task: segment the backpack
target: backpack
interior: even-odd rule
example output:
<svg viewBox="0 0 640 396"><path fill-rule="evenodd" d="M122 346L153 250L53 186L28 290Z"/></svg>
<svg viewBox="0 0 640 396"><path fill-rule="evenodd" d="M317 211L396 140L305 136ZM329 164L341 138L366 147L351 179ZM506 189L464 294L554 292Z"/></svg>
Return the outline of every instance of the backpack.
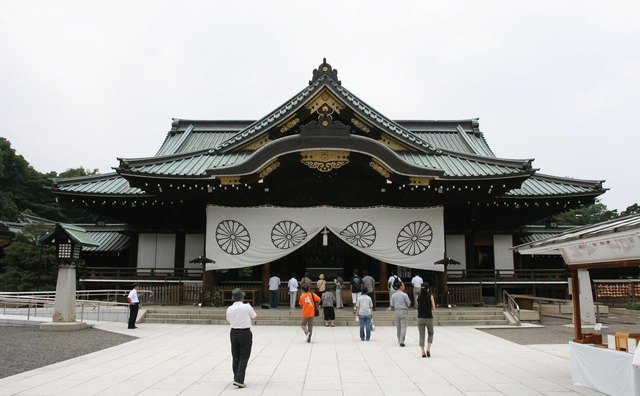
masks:
<svg viewBox="0 0 640 396"><path fill-rule="evenodd" d="M398 277L399 276L394 276L394 280L392 284L392 286L395 290L399 290L403 283L402 283Z"/></svg>

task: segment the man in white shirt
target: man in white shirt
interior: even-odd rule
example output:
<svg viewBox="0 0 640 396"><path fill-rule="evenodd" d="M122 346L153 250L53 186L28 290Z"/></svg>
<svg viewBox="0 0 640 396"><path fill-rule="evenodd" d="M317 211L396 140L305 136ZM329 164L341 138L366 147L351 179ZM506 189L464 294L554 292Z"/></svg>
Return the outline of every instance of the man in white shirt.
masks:
<svg viewBox="0 0 640 396"><path fill-rule="evenodd" d="M138 327L135 325L139 308L139 302L138 291L140 288L140 284L137 282L133 284L133 289L129 293L127 298L129 303L130 312L128 324L128 329L134 329Z"/></svg>
<svg viewBox="0 0 640 396"><path fill-rule="evenodd" d="M249 303L244 304L244 298L245 294L241 289L237 288L232 291L233 305L227 309L226 317L231 326L230 336L232 357L232 367L234 375L233 385L242 388L247 387L244 382L246 369L251 352L252 345L251 320L257 319L257 314Z"/></svg>
<svg viewBox="0 0 640 396"><path fill-rule="evenodd" d="M295 273L291 273L291 278L288 282L289 291L290 303L290 309L295 309L295 306L298 289L299 286L296 277Z"/></svg>
<svg viewBox="0 0 640 396"><path fill-rule="evenodd" d="M414 306L415 309L418 309L418 301L417 299L421 289L421 287L424 281L423 280L419 275L417 272L416 275L412 278L411 282L412 286Z"/></svg>
<svg viewBox="0 0 640 396"><path fill-rule="evenodd" d="M278 303L278 290L281 282L280 278L276 275L274 274L269 280L269 296L270 308L275 309L277 309Z"/></svg>

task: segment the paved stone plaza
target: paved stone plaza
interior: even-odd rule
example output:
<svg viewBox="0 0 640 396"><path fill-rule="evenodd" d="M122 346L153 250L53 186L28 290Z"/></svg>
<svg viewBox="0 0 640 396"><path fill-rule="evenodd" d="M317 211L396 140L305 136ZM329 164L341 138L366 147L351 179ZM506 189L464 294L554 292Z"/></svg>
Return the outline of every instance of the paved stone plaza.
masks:
<svg viewBox="0 0 640 396"><path fill-rule="evenodd" d="M231 385L232 379L228 326L202 325L140 324L138 329L128 331L125 324L101 322L96 328L141 337L134 341L0 380L0 395L196 395L297 395L314 396L355 395L519 395L600 395L589 389L572 385L568 345L519 345L468 327L437 327L431 358L422 358L417 344L418 330L409 327L405 349L395 342L395 327L378 327L370 342L360 342L358 327L315 328L312 343L306 343L300 327L284 326L253 326L254 343L246 379L247 388L239 389Z"/></svg>

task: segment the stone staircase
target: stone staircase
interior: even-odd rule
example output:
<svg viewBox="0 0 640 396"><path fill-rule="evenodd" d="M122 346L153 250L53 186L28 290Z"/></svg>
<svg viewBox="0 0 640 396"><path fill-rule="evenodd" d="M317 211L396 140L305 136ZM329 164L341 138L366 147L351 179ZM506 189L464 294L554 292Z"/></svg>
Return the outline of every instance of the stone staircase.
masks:
<svg viewBox="0 0 640 396"><path fill-rule="evenodd" d="M144 323L197 324L228 324L226 320L226 308L201 307L149 307L142 321ZM497 325L508 325L509 321L505 317L501 308L489 307L475 307L461 308L457 307L452 309L441 308L434 311L434 319L435 325L444 326L474 326ZM296 326L300 324L301 309L292 310L282 307L275 309L262 309L257 306L256 311L258 315L257 325L287 325ZM360 325L355 320L355 316L350 306L336 311L335 326L356 326ZM395 313L380 307L373 315L375 324L379 326L394 326ZM409 309L409 326L416 325L417 310ZM322 311L320 317L316 318L316 324L323 322Z"/></svg>

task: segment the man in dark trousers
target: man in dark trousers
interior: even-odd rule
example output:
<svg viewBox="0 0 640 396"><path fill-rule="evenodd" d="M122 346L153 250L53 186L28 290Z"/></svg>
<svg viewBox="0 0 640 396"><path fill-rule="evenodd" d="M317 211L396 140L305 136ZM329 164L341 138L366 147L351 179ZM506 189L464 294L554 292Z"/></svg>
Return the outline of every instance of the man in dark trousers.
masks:
<svg viewBox="0 0 640 396"><path fill-rule="evenodd" d="M140 284L137 282L133 284L133 288L130 292L127 297L129 304L130 312L128 324L128 329L134 329L138 327L135 325L139 308L139 302L138 291L140 288Z"/></svg>
<svg viewBox="0 0 640 396"><path fill-rule="evenodd" d="M256 319L257 315L253 308L249 303L244 304L244 298L245 294L241 289L237 288L232 291L233 306L228 307L226 317L231 326L230 337L232 357L232 367L234 375L234 379L233 384L239 388L245 388L245 373L251 352L252 344L251 321Z"/></svg>

